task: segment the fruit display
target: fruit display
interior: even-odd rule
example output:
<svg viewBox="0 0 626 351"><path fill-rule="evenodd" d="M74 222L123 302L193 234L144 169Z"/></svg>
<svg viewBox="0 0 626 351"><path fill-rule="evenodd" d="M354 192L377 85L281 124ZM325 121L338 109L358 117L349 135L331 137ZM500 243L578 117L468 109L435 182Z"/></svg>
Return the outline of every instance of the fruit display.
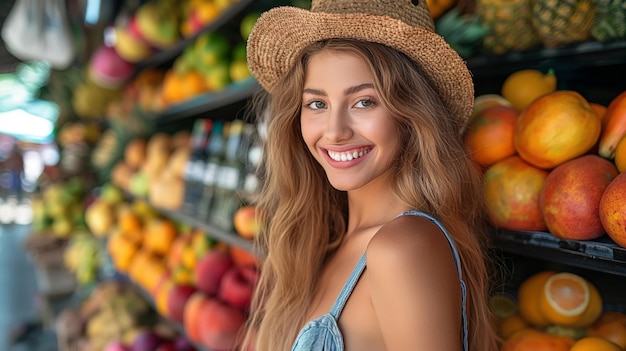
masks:
<svg viewBox="0 0 626 351"><path fill-rule="evenodd" d="M144 297L129 284L118 281L105 281L98 284L89 296L82 300L78 306L64 309L56 320L55 327L58 337L60 351L76 350L81 351L94 351L98 350L111 351L157 351L162 350L185 351L193 351L197 349L178 330L156 314Z"/></svg>
<svg viewBox="0 0 626 351"><path fill-rule="evenodd" d="M593 240L608 235L617 245L625 247L623 230L626 219L624 208L622 179L617 160L622 161L623 154L613 152L622 139L626 140L626 115L623 108L626 92L619 94L606 106L590 102L578 92L570 90L555 90L555 78L551 73L544 75L539 71L524 69L513 73L504 81L502 92L519 102L507 104L504 95L477 97L477 108L463 134L471 156L483 172L483 187L489 219L496 228L517 231L548 232L556 237L571 240ZM545 89L535 89L530 96L524 83L532 81Z"/></svg>
<svg viewBox="0 0 626 351"><path fill-rule="evenodd" d="M601 292L597 286L581 275L566 271L555 271L545 270L536 272L525 278L512 294L496 294L491 297L490 306L495 316L495 328L502 339L500 351L519 351L542 350L550 351L593 350L622 350L626 342L626 316L623 312L605 307Z"/></svg>

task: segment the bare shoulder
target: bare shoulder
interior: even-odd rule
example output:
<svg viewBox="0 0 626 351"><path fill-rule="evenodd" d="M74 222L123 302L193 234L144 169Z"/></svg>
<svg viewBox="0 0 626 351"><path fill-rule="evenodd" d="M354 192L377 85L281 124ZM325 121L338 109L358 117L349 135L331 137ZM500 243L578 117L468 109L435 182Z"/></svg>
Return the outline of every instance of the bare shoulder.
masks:
<svg viewBox="0 0 626 351"><path fill-rule="evenodd" d="M429 219L421 216L411 215L405 215L396 218L382 227L371 240L368 246L367 251L368 266L380 261L389 264L397 263L436 262L443 258L446 262L452 255L449 243L445 235L438 225Z"/></svg>

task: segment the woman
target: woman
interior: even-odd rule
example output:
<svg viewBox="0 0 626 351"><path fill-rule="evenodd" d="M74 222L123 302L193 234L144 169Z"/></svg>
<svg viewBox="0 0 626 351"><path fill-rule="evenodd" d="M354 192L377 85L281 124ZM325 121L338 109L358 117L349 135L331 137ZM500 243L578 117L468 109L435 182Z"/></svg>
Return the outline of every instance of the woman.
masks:
<svg viewBox="0 0 626 351"><path fill-rule="evenodd" d="M268 135L265 150L265 179L258 203L263 228L258 243L267 254L254 300L247 339L258 350L496 350L496 341L487 304L489 274L483 247L486 242L479 174L466 153L460 134L473 107L473 89L470 74L459 56L433 30L432 20L424 2L407 0L313 1L311 11L288 7L274 8L260 17L248 40L248 58L253 74L269 94L260 97L257 106L267 118Z"/></svg>

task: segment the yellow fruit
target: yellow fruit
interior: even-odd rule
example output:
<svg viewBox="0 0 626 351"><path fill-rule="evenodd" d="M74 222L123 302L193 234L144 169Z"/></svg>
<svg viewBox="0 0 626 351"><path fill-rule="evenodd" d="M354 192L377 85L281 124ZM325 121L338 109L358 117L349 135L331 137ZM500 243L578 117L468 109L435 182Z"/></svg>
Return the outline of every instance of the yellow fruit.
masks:
<svg viewBox="0 0 626 351"><path fill-rule="evenodd" d="M622 349L613 343L605 339L598 337L585 337L575 342L572 346L569 351L622 351Z"/></svg>
<svg viewBox="0 0 626 351"><path fill-rule="evenodd" d="M615 152L615 157L614 161L617 168L620 173L626 171L626 134L625 136L621 138L617 145Z"/></svg>
<svg viewBox="0 0 626 351"><path fill-rule="evenodd" d="M505 340L509 338L517 332L526 329L530 328L527 322L519 315L515 314L504 319L499 325L497 331L498 335Z"/></svg>
<svg viewBox="0 0 626 351"><path fill-rule="evenodd" d="M542 313L540 307L540 299L543 292L544 285L549 278L557 272L551 271L544 271L535 274L523 281L518 290L518 306L520 315L530 324L537 327L547 327L550 323Z"/></svg>
<svg viewBox="0 0 626 351"><path fill-rule="evenodd" d="M540 306L542 314L546 317L550 323L564 326L585 327L592 324L601 314L601 299L594 286L584 278L572 273L563 272L551 275L545 283L540 300Z"/></svg>
<svg viewBox="0 0 626 351"><path fill-rule="evenodd" d="M557 79L552 70L545 74L539 70L531 69L524 69L513 73L506 78L503 84L501 94L515 108L520 112L533 101L537 98L556 90Z"/></svg>

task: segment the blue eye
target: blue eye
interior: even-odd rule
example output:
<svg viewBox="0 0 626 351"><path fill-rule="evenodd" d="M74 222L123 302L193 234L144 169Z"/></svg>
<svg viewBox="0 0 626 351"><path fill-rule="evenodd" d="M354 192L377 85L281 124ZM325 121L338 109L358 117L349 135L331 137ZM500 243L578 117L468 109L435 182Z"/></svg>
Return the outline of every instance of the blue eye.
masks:
<svg viewBox="0 0 626 351"><path fill-rule="evenodd" d="M306 104L307 107L313 110L317 110L326 108L326 104L324 102L316 100L317 101L312 101Z"/></svg>
<svg viewBox="0 0 626 351"><path fill-rule="evenodd" d="M366 108L371 107L375 104L373 100L369 99L364 99L359 101L358 101L355 107L362 108Z"/></svg>

